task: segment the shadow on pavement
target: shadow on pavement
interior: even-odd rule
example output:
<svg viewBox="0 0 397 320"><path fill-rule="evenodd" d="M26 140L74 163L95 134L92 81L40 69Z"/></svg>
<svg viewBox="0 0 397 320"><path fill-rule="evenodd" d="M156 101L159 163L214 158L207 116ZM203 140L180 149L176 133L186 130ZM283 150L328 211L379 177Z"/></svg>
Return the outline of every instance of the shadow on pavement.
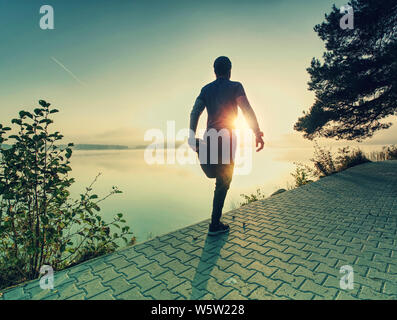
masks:
<svg viewBox="0 0 397 320"><path fill-rule="evenodd" d="M192 293L190 299L194 300L199 299L204 295L207 287L208 282L211 276L210 275L213 269L216 265L219 257L220 251L224 245L227 241L229 233L219 235L215 236L207 236L203 249L199 264L198 264L194 278L192 282Z"/></svg>

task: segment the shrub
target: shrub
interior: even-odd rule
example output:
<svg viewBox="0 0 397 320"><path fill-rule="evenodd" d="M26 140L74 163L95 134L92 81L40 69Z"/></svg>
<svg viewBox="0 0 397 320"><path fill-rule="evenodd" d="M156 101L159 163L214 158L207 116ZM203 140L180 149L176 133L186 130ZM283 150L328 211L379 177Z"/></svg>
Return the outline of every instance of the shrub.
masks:
<svg viewBox="0 0 397 320"><path fill-rule="evenodd" d="M381 151L371 152L370 157L371 160L378 161L393 160L397 160L397 146L393 145L389 145L391 146L384 146Z"/></svg>
<svg viewBox="0 0 397 320"><path fill-rule="evenodd" d="M360 164L366 163L370 161L364 154L360 149L350 149L350 147L339 148L337 154L333 156L332 153L324 148L319 147L317 143L315 143L315 149L314 158L311 159L314 165L313 175L320 178L334 174Z"/></svg>
<svg viewBox="0 0 397 320"><path fill-rule="evenodd" d="M294 172L290 174L294 177L295 183L295 187L299 187L314 181L309 178L313 175L312 174L313 170L307 166L297 163L296 162L296 167L295 172Z"/></svg>
<svg viewBox="0 0 397 320"><path fill-rule="evenodd" d="M330 151L320 147L317 143L315 143L314 148L314 156L311 160L314 166L313 174L318 177L321 177L328 176L337 172L333 157Z"/></svg>
<svg viewBox="0 0 397 320"><path fill-rule="evenodd" d="M256 193L248 194L249 195L241 194L241 197L243 197L244 201L239 204L242 206L246 205L248 204L265 198L265 196L259 188L256 191Z"/></svg>
<svg viewBox="0 0 397 320"><path fill-rule="evenodd" d="M349 147L345 147L338 150L338 153L336 157L337 167L337 171L339 172L345 170L354 166L369 162L371 162L370 161L360 149L354 149L352 151Z"/></svg>
<svg viewBox="0 0 397 320"><path fill-rule="evenodd" d="M41 265L49 265L56 271L95 256L114 251L120 238L128 242L127 236L131 234L128 226L119 226L125 223L120 212L107 224L99 214L99 202L114 194L122 193L115 186L105 198L99 199L97 195L92 193L92 187L97 178L77 200L71 200L69 188L75 181L67 175L72 169L69 167L73 143L61 148L56 145L64 137L58 132L50 132L49 127L53 122L50 117L59 110L49 108L50 104L40 99L40 107L35 109L33 113L21 111L18 118L11 120L17 127L17 133L6 136L12 129L0 124L0 287L6 287L22 281L38 278ZM111 232L111 228L120 228L120 233ZM1 146L7 140L7 149Z"/></svg>
<svg viewBox="0 0 397 320"><path fill-rule="evenodd" d="M387 158L387 160L397 160L397 146L393 145L385 147L384 146L384 150L386 150Z"/></svg>

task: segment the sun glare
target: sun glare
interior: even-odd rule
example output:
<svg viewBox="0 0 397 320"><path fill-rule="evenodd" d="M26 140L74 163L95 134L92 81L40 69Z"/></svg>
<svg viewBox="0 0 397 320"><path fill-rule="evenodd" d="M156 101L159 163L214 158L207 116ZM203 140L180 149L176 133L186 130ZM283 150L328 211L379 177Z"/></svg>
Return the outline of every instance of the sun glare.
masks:
<svg viewBox="0 0 397 320"><path fill-rule="evenodd" d="M234 125L236 129L238 129L242 130L249 129L249 127L244 117L241 112L239 112L237 117L234 122Z"/></svg>

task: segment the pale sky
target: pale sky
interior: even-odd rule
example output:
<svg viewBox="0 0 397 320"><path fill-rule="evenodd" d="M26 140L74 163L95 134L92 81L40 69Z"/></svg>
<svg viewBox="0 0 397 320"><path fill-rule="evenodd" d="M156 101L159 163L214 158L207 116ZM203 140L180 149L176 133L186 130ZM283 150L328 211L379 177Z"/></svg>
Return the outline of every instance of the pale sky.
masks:
<svg viewBox="0 0 397 320"><path fill-rule="evenodd" d="M156 128L165 129L166 120L174 120L178 129L187 127L192 106L202 86L214 79L212 64L216 56L227 55L233 63L232 79L243 83L249 99L257 115L261 128L273 146L306 145L300 134L293 131L293 126L299 116L312 105L314 95L306 89L309 77L306 71L312 58L322 56L324 45L313 30L314 25L323 21L325 13L330 11L332 4L343 5L346 1L323 0L199 1L159 1L49 0L45 2L33 0L0 0L0 36L2 44L0 52L0 123L6 124L22 109L33 110L39 99L47 100L61 111L55 118L57 129L65 135L66 140L78 143L113 143L130 145L143 144L143 136L146 129ZM55 30L41 30L39 9L42 4L52 5L55 12ZM393 143L397 134L396 127L376 135L369 143ZM204 127L206 116L202 116L199 126Z"/></svg>

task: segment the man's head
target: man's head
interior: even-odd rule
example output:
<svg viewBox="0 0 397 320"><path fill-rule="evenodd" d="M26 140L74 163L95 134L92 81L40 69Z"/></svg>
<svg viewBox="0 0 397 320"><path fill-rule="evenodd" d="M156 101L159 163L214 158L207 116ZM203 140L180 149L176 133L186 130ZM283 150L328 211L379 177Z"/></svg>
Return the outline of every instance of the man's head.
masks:
<svg viewBox="0 0 397 320"><path fill-rule="evenodd" d="M217 58L214 63L214 70L217 78L221 78L220 77L229 79L231 75L231 71L232 65L230 59L224 56L221 56Z"/></svg>

